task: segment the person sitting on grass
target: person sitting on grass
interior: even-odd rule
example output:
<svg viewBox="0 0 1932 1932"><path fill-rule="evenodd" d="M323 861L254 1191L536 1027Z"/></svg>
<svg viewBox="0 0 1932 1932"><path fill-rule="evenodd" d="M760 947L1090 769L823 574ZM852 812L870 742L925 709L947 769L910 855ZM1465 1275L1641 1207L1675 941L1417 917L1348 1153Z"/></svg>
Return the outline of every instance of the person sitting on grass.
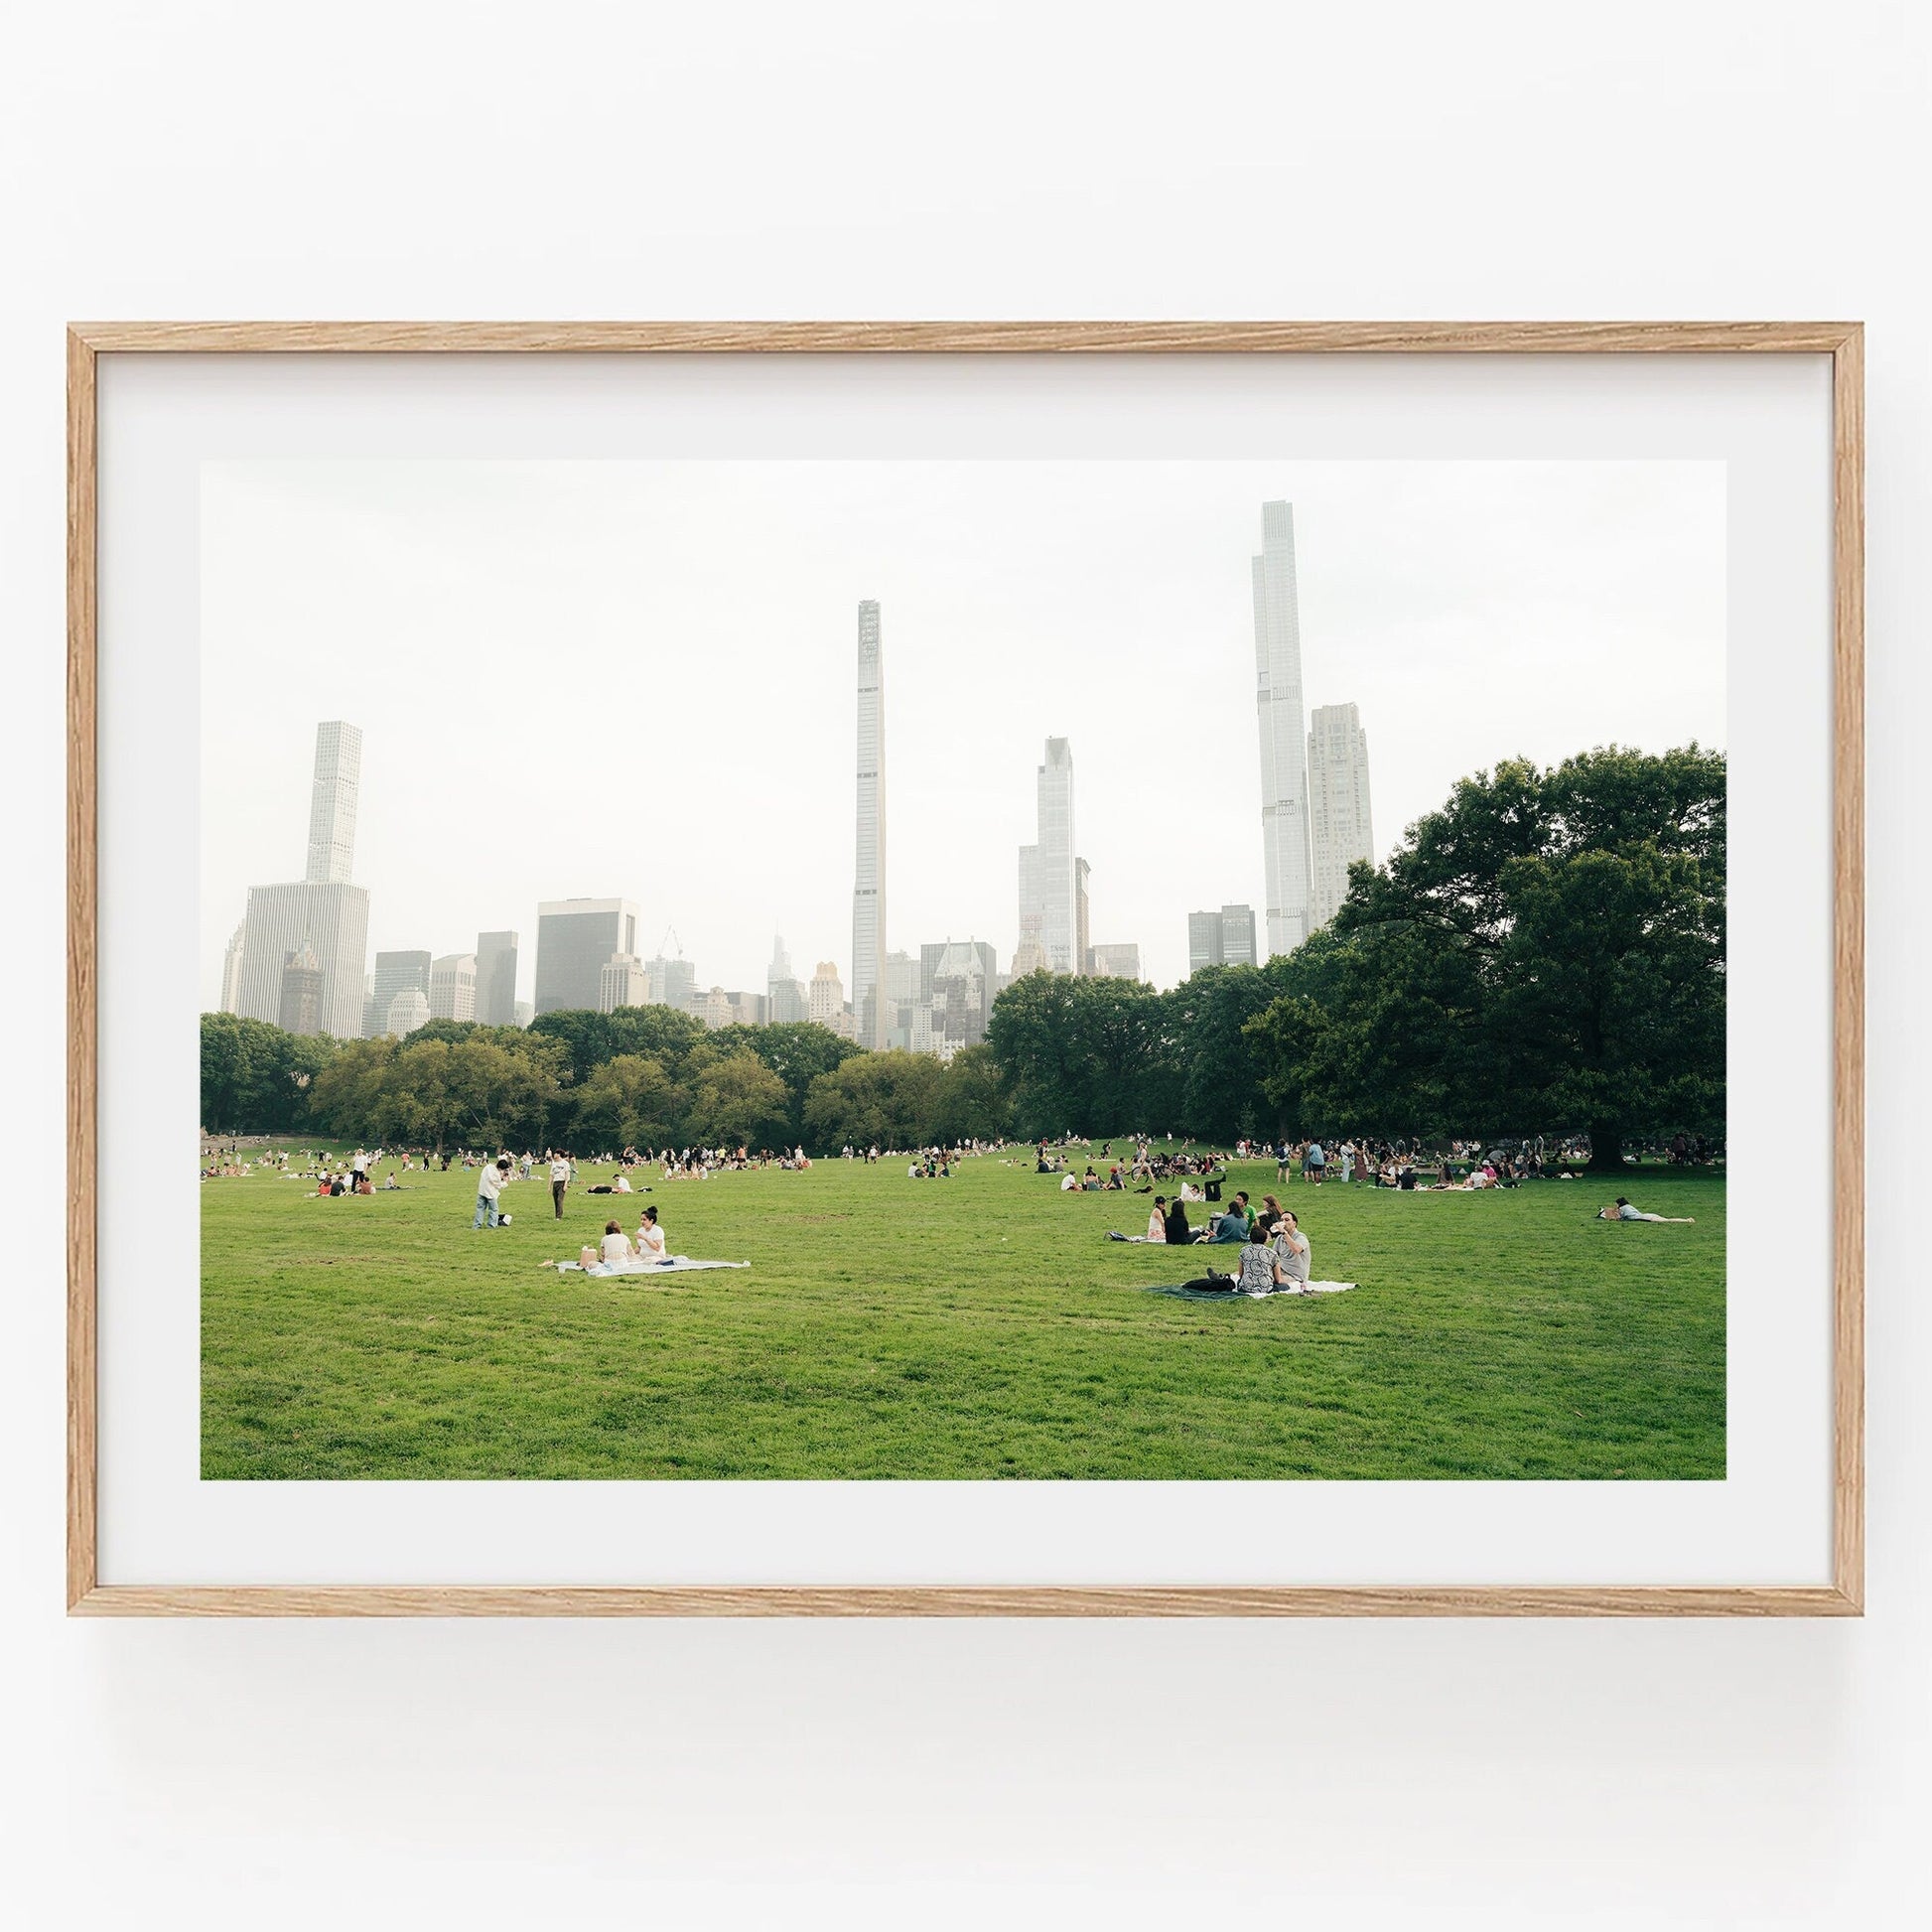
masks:
<svg viewBox="0 0 1932 1932"><path fill-rule="evenodd" d="M1626 1197L1618 1196L1613 1205L1600 1209L1597 1218L1606 1220L1677 1224L1695 1224L1695 1217L1669 1217L1636 1209L1629 1202Z"/></svg>
<svg viewBox="0 0 1932 1932"><path fill-rule="evenodd" d="M653 1205L647 1205L642 1211L635 1241L635 1252L646 1262L661 1261L667 1257L666 1236L657 1221L658 1209Z"/></svg>
<svg viewBox="0 0 1932 1932"><path fill-rule="evenodd" d="M1285 1270L1283 1258L1269 1242L1264 1230L1258 1226L1240 1249L1239 1272L1234 1284L1234 1291L1255 1300L1298 1286Z"/></svg>
<svg viewBox="0 0 1932 1932"><path fill-rule="evenodd" d="M1185 1245L1192 1242L1193 1235L1188 1223L1182 1196L1176 1196L1169 1205L1166 1216L1166 1237L1168 1245Z"/></svg>
<svg viewBox="0 0 1932 1932"><path fill-rule="evenodd" d="M604 1234L596 1250L587 1245L580 1251L579 1262L586 1270L601 1261L607 1264L621 1264L631 1257L633 1250L628 1237L624 1235L618 1221L612 1220L607 1222Z"/></svg>
<svg viewBox="0 0 1932 1932"><path fill-rule="evenodd" d="M1250 1234L1250 1220L1248 1208L1248 1197L1245 1191L1237 1191L1225 1212L1212 1222L1210 1231L1201 1238L1209 1244L1224 1245L1246 1243Z"/></svg>
<svg viewBox="0 0 1932 1932"><path fill-rule="evenodd" d="M1282 1272L1294 1286L1306 1293L1310 1277L1311 1250L1308 1237L1300 1230L1298 1216L1291 1210L1283 1210L1272 1224L1275 1251L1280 1259ZM1261 1238L1263 1226L1257 1225L1256 1238Z"/></svg>
<svg viewBox="0 0 1932 1932"><path fill-rule="evenodd" d="M1149 1243L1166 1244L1168 1240L1167 1223L1167 1201L1165 1196L1156 1195L1151 1212L1146 1237Z"/></svg>
<svg viewBox="0 0 1932 1932"><path fill-rule="evenodd" d="M1065 1192L1080 1191L1080 1183L1078 1177L1069 1170L1062 1177L1059 1183L1059 1191Z"/></svg>

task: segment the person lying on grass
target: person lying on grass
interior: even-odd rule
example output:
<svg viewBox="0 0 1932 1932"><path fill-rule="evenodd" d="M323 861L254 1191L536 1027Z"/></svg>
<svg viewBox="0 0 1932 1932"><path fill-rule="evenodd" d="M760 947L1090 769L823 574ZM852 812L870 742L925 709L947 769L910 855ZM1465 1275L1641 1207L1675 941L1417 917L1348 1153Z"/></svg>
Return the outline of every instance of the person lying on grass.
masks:
<svg viewBox="0 0 1932 1932"><path fill-rule="evenodd" d="M1615 1221L1632 1221L1677 1224L1695 1224L1695 1217L1668 1217L1635 1209L1625 1197L1619 1196L1614 1203L1599 1210L1596 1218Z"/></svg>

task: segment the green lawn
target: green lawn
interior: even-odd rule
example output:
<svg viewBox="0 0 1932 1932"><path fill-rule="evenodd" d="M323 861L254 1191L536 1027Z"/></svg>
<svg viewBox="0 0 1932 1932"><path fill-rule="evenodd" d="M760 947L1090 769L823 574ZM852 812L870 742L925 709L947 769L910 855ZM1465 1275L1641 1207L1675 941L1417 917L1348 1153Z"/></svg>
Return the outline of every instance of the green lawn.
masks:
<svg viewBox="0 0 1932 1932"><path fill-rule="evenodd" d="M1318 1277L1361 1284L1341 1297L1193 1303L1143 1292L1199 1272L1206 1253L1109 1244L1105 1230L1142 1231L1149 1201L1134 1194L1065 1195L1016 1155L968 1160L950 1181L908 1180L902 1163L729 1174L614 1201L572 1190L560 1228L538 1180L508 1188L511 1228L473 1233L474 1174L409 1175L412 1192L325 1201L264 1173L203 1183L203 1475L207 1478L987 1477L1723 1478L1725 1468L1725 1183L1647 1169L1615 1188L1587 1178L1486 1194L1414 1194L1299 1183L1278 1191L1303 1214ZM751 1271L606 1281L560 1278L537 1263L573 1255L614 1210L631 1230L643 1199L658 1202L673 1252L752 1261ZM1694 1227L1596 1223L1591 1212L1620 1189L1656 1212L1696 1215ZM1272 1164L1237 1169L1228 1187L1276 1188Z"/></svg>

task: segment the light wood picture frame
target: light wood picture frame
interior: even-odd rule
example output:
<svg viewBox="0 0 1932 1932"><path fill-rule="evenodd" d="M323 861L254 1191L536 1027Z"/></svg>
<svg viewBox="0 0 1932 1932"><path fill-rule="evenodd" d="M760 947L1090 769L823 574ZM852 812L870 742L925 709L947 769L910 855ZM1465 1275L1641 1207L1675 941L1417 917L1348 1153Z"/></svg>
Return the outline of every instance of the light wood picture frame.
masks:
<svg viewBox="0 0 1932 1932"><path fill-rule="evenodd" d="M1159 1616L1293 1615L1860 1615L1863 1602L1863 330L1852 323L830 322L767 323L105 322L73 324L68 335L68 1140L73 1179L68 1201L68 1607L75 1614L326 1615ZM79 1179L97 1165L99 920L97 718L97 386L101 357L142 355L664 355L697 353L763 355L1806 355L1830 358L1833 406L1833 1142L1832 1581L1811 1587L268 1587L102 1585L98 1560L97 1234L92 1192Z"/></svg>

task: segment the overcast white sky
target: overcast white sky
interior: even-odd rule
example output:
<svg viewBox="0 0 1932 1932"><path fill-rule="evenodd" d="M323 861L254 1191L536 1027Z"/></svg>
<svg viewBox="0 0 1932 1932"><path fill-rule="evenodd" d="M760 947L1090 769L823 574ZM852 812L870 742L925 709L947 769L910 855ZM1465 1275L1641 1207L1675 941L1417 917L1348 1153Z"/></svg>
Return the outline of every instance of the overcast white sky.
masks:
<svg viewBox="0 0 1932 1932"><path fill-rule="evenodd" d="M1251 573L1264 498L1295 502L1307 703L1356 702L1368 737L1377 859L1462 775L1518 753L1548 762L1593 745L1725 744L1725 482L1723 463L871 462L213 462L203 468L202 992L207 1008L248 887L302 876L316 723L341 716L364 730L355 880L371 890L370 950L470 951L481 928L522 932L521 997L529 997L538 899L624 895L639 903L645 954L674 927L703 984L761 990L775 930L803 979L825 957L850 981L856 604L880 600L886 668L889 944L985 937L1008 965L1017 940L1016 848L1034 837L1035 771L1048 734L1072 741L1078 849L1092 864L1092 939L1139 941L1146 975L1166 986L1185 974L1187 911L1262 897Z"/></svg>

